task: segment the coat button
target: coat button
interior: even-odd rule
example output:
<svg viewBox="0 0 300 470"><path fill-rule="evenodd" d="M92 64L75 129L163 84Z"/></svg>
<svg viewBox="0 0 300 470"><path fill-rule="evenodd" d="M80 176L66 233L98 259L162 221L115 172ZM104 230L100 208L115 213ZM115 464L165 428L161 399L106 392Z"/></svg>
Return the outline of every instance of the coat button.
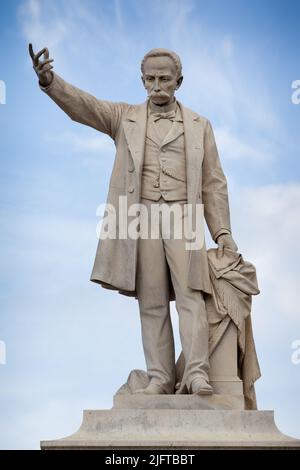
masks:
<svg viewBox="0 0 300 470"><path fill-rule="evenodd" d="M128 191L129 193L133 193L134 192L134 188L133 187L129 187Z"/></svg>
<svg viewBox="0 0 300 470"><path fill-rule="evenodd" d="M131 173L134 172L134 168L132 167L131 167L127 170Z"/></svg>
<svg viewBox="0 0 300 470"><path fill-rule="evenodd" d="M165 153L166 152L166 148L162 148L162 152Z"/></svg>

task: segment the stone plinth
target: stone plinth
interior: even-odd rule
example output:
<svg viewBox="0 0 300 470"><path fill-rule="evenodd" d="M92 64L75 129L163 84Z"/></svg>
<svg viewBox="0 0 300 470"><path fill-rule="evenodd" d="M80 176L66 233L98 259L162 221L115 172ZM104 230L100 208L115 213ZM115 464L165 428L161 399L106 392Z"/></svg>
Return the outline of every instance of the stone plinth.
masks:
<svg viewBox="0 0 300 470"><path fill-rule="evenodd" d="M123 395L114 397L114 407L110 410L86 410L83 414L83 421L80 428L75 434L58 440L41 442L41 448L49 450L60 449L265 449L269 448L278 449L300 449L300 441L284 435L278 430L275 424L273 411L247 411L240 409L226 409L226 396L218 395L208 397L165 395L149 396Z"/></svg>
<svg viewBox="0 0 300 470"><path fill-rule="evenodd" d="M187 409L200 410L228 410L233 409L244 410L244 399L243 395L235 395L215 394L208 396L186 395L147 395L139 394L123 395L114 395L113 409L164 409L183 410Z"/></svg>

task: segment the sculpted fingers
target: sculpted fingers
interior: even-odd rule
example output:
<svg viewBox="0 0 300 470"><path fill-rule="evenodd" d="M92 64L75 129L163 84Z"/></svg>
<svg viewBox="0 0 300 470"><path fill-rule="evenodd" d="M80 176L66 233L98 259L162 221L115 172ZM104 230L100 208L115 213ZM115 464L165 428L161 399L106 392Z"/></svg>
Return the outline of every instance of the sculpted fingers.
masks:
<svg viewBox="0 0 300 470"><path fill-rule="evenodd" d="M51 64L53 61L53 59L48 59L39 63L39 64L36 68L38 72L39 73L43 73L47 71L52 69L53 68Z"/></svg>
<svg viewBox="0 0 300 470"><path fill-rule="evenodd" d="M44 48L38 52L34 57L34 61L35 65L38 65L39 63L39 58L45 53L47 49L45 48Z"/></svg>
<svg viewBox="0 0 300 470"><path fill-rule="evenodd" d="M33 48L31 43L29 43L29 53L32 60L33 62L35 58L35 55L33 51Z"/></svg>
<svg viewBox="0 0 300 470"><path fill-rule="evenodd" d="M53 66L51 64L47 64L49 65L45 65L39 72L38 71L39 75L43 75L47 73L48 72L53 69Z"/></svg>
<svg viewBox="0 0 300 470"><path fill-rule="evenodd" d="M233 251L238 251L238 248L234 240L231 235L222 235L218 241L217 243L223 245L223 251L225 247Z"/></svg>
<svg viewBox="0 0 300 470"><path fill-rule="evenodd" d="M46 47L43 48L45 49L42 49L34 56L35 60L39 59L41 56L42 55L46 52Z"/></svg>
<svg viewBox="0 0 300 470"><path fill-rule="evenodd" d="M238 247L235 243L234 245L234 249L233 247L234 251L238 251Z"/></svg>
<svg viewBox="0 0 300 470"><path fill-rule="evenodd" d="M235 240L231 240L233 241L232 246L232 250L237 251L238 251L238 247L234 241Z"/></svg>
<svg viewBox="0 0 300 470"><path fill-rule="evenodd" d="M47 47L44 49L44 59L45 61L49 59L49 51Z"/></svg>
<svg viewBox="0 0 300 470"><path fill-rule="evenodd" d="M228 237L223 237L227 239L224 240L225 247L237 252L238 248L234 240L231 236L226 236Z"/></svg>
<svg viewBox="0 0 300 470"><path fill-rule="evenodd" d="M53 68L52 64L53 60L49 58L49 51L46 47L41 50L36 54L34 53L33 48L31 42L29 45L29 53L33 63L33 68L38 76L40 84L44 86L48 86L51 82L53 78L53 74L51 71ZM44 56L41 61L40 59L43 54Z"/></svg>
<svg viewBox="0 0 300 470"><path fill-rule="evenodd" d="M54 59L46 59L48 60L41 61L39 64L38 68L43 67L45 65L54 61Z"/></svg>

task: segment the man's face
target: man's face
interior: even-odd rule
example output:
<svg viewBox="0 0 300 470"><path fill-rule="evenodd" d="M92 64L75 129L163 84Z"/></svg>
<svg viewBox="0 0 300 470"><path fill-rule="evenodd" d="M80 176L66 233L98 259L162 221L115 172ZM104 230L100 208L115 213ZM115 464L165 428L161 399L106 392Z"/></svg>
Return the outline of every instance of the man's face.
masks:
<svg viewBox="0 0 300 470"><path fill-rule="evenodd" d="M182 81L182 77L178 77L175 63L169 56L162 56L160 57L151 57L147 58L144 64L144 72L142 78L145 87L148 93L149 99L156 105L162 106L170 104L174 99L175 90L178 89Z"/></svg>

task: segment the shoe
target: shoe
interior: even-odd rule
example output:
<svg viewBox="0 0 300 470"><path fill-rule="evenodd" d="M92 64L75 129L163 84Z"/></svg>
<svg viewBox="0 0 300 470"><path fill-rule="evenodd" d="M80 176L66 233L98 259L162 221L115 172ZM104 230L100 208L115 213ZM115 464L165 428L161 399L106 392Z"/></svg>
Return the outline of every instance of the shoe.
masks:
<svg viewBox="0 0 300 470"><path fill-rule="evenodd" d="M153 395L166 394L165 390L159 385L154 383L150 383L146 388L142 389L138 389L133 393L140 394Z"/></svg>
<svg viewBox="0 0 300 470"><path fill-rule="evenodd" d="M199 378L194 379L191 384L191 389L190 393L198 395L209 395L213 394L213 389L209 383L203 378L199 377Z"/></svg>

